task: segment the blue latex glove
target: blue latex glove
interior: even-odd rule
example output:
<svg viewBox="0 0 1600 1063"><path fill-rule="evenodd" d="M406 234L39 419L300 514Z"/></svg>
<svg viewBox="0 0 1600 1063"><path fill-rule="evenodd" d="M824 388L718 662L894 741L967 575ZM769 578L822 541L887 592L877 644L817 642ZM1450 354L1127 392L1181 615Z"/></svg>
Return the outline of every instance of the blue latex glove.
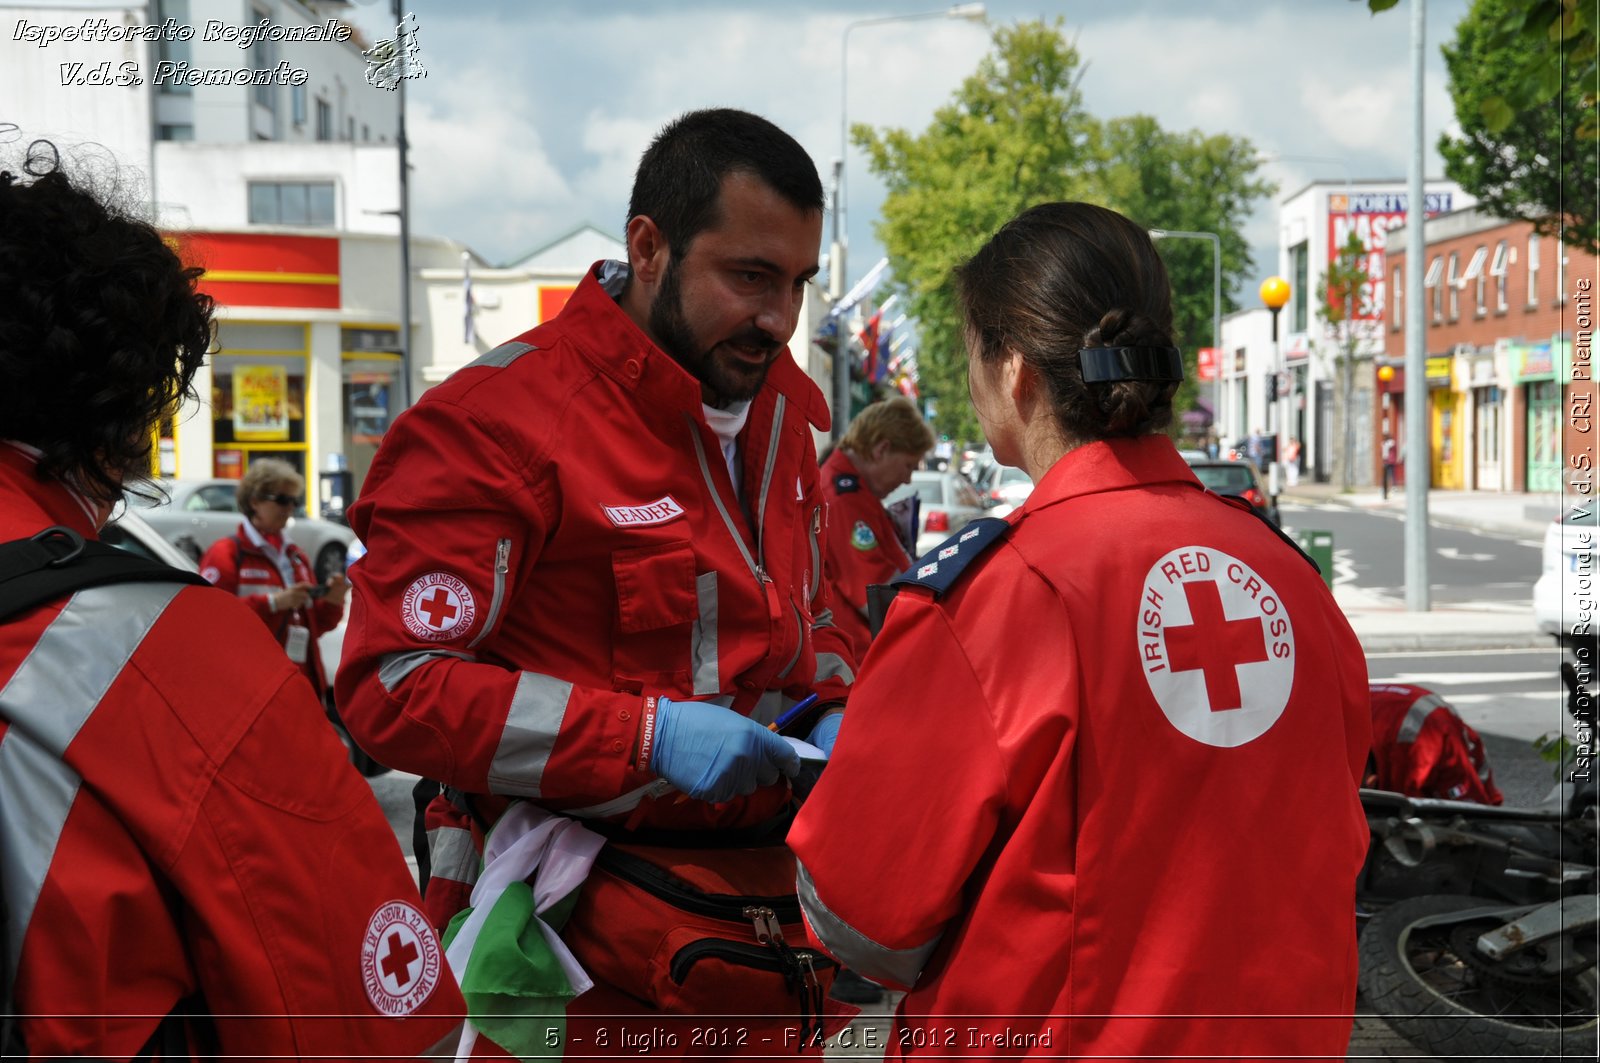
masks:
<svg viewBox="0 0 1600 1063"><path fill-rule="evenodd" d="M843 713L833 712L822 717L813 728L806 740L810 744L819 748L831 758L832 753L843 718Z"/></svg>
<svg viewBox="0 0 1600 1063"><path fill-rule="evenodd" d="M655 746L650 758L650 770L693 798L717 804L750 793L762 786L776 782L780 774L793 777L801 769L798 754L782 737L738 713L718 705L694 701L676 701L658 697Z"/></svg>

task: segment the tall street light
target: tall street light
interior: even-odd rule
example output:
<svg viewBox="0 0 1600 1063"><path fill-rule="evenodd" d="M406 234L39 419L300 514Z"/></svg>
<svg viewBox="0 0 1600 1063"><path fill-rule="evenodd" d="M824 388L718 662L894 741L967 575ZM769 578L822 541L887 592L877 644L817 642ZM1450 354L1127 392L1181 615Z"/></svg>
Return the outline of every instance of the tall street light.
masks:
<svg viewBox="0 0 1600 1063"><path fill-rule="evenodd" d="M1272 387L1268 393L1271 400L1268 412L1274 427L1274 454L1269 469L1269 493L1276 498L1281 488L1280 459L1285 450L1284 427L1286 416L1284 405L1286 387L1283 386L1284 362L1278 327L1279 312L1289 299L1291 291L1289 283L1280 276L1272 276L1262 283L1259 293L1263 303L1271 312L1272 332Z"/></svg>
<svg viewBox="0 0 1600 1063"><path fill-rule="evenodd" d="M1221 285L1221 248L1219 235L1212 232L1168 230L1153 228L1147 231L1153 239L1180 238L1205 239L1211 241L1213 252L1213 323L1212 338L1214 383L1213 396L1213 429L1216 433L1220 449L1221 436L1220 423L1222 392L1220 329Z"/></svg>
<svg viewBox="0 0 1600 1063"><path fill-rule="evenodd" d="M845 188L844 163L848 149L848 48L851 30L867 26L941 18L981 20L987 15L984 3L960 3L945 10L868 18L852 21L844 27L841 38L840 149L833 166L833 226L829 260L829 295L835 303L845 294L847 279L847 235L845 225ZM842 436L849 409L849 364L846 338L842 334L834 359L833 418L832 437L836 443Z"/></svg>

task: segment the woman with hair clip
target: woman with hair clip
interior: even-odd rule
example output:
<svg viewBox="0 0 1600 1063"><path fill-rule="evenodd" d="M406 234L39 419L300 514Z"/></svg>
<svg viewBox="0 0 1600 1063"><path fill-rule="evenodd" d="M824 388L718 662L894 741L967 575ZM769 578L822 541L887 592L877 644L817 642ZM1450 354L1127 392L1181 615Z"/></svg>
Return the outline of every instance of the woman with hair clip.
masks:
<svg viewBox="0 0 1600 1063"><path fill-rule="evenodd" d="M1202 488L1163 432L1182 373L1166 272L1145 230L1118 214L1086 203L1052 203L1028 209L1001 229L955 276L966 327L972 402L998 462L1026 469L1037 487L1010 518L972 524L908 571L861 677L831 761L789 835L800 862L800 894L811 934L846 966L908 992L892 1044L905 1052L966 1055L1344 1057L1355 999L1354 884L1368 841L1357 789L1370 738L1366 669L1359 645L1312 563L1263 520Z"/></svg>

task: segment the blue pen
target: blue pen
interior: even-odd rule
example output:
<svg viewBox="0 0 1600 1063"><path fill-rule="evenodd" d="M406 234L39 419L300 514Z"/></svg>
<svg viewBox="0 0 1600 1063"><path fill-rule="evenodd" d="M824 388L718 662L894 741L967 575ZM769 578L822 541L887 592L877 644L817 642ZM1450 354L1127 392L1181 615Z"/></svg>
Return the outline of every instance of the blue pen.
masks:
<svg viewBox="0 0 1600 1063"><path fill-rule="evenodd" d="M779 732L800 717L808 710L815 705L819 698L819 694L813 693L802 699L768 726L773 732Z"/></svg>

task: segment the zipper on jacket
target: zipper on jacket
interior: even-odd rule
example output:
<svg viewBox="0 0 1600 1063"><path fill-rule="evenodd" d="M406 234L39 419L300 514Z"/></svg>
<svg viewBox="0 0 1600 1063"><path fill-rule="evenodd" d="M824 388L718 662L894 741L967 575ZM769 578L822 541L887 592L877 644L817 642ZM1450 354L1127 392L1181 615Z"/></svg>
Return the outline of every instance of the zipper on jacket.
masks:
<svg viewBox="0 0 1600 1063"><path fill-rule="evenodd" d="M684 911L728 922L745 923L749 917L744 914L747 908L757 907L769 910L780 923L798 923L801 919L798 897L793 896L758 896L727 894L711 894L683 885L666 872L640 857L607 846L601 849L595 863L607 871Z"/></svg>
<svg viewBox="0 0 1600 1063"><path fill-rule="evenodd" d="M765 583L765 575L760 565L751 555L744 539L727 508L714 480L708 460L705 445L698 428L690 415L684 414L687 423L703 478L713 501L723 520L729 533L760 587Z"/></svg>
<svg viewBox="0 0 1600 1063"><path fill-rule="evenodd" d="M493 588L490 607L483 627L475 638L466 645L469 650L485 639L493 630L503 605L506 581L509 570L509 559L512 541L508 538L501 538L497 543L494 570Z"/></svg>
<svg viewBox="0 0 1600 1063"><path fill-rule="evenodd" d="M799 609L791 599L789 603L796 623L796 646L793 654L778 674L778 679L785 679L798 662L805 642L805 628L804 619Z"/></svg>
<svg viewBox="0 0 1600 1063"><path fill-rule="evenodd" d="M764 572L765 566L764 542L766 526L766 507L780 442L783 419L787 404L786 396L779 394L776 400L757 512L757 564Z"/></svg>
<svg viewBox="0 0 1600 1063"><path fill-rule="evenodd" d="M786 973L786 966L782 959L769 948L714 938L703 938L687 943L675 953L669 965L669 976L675 985L683 985L695 963L705 958L723 958L742 966L778 973ZM813 985L817 983L816 969L835 966L833 961L816 950L803 948L791 950Z"/></svg>
<svg viewBox="0 0 1600 1063"><path fill-rule="evenodd" d="M812 579L809 592L811 601L814 601L820 587L822 572L820 556L819 538L822 515L821 506L813 510L809 539L812 567Z"/></svg>

